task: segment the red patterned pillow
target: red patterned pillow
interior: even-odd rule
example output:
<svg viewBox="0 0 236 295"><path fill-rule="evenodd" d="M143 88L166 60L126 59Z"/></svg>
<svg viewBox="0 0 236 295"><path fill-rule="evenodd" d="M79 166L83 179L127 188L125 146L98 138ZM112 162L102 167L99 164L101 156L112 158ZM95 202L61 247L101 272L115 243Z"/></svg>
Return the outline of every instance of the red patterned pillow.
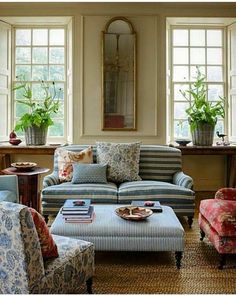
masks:
<svg viewBox="0 0 236 295"><path fill-rule="evenodd" d="M43 258L49 258L58 257L58 253L57 246L54 241L52 236L42 215L38 213L35 209L31 208L29 208L37 231L41 247L42 254Z"/></svg>

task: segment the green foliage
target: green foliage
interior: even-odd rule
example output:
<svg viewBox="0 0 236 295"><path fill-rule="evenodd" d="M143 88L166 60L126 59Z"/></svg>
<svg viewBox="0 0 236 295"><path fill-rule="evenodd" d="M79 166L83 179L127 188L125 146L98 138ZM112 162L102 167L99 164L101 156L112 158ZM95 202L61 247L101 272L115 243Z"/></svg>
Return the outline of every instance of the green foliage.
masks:
<svg viewBox="0 0 236 295"><path fill-rule="evenodd" d="M190 107L186 111L189 117L190 129L195 130L199 125L206 124L210 125L215 126L218 117L225 118L225 112L224 108L226 103L226 99L221 97L219 101L215 102L211 102L207 100L207 93L205 81L206 77L200 71L198 66L197 68L197 74L196 81L191 85L190 90L184 91L180 90L181 93L186 99L190 103ZM188 98L190 94L191 99Z"/></svg>
<svg viewBox="0 0 236 295"><path fill-rule="evenodd" d="M22 99L18 99L17 102L25 105L29 107L29 113L23 114L15 126L15 130L24 130L28 127L35 125L39 127L45 128L53 125L53 121L51 117L52 113L57 113L59 109L59 99L61 90L60 87L57 91L54 81L52 84L53 88L53 94L50 93L49 89L49 85L45 81L41 81L41 86L44 92L44 97L38 98L42 101L37 103L37 99L33 97L32 91L29 83L25 82L21 76L18 83L12 90L15 91L21 89L23 90Z"/></svg>

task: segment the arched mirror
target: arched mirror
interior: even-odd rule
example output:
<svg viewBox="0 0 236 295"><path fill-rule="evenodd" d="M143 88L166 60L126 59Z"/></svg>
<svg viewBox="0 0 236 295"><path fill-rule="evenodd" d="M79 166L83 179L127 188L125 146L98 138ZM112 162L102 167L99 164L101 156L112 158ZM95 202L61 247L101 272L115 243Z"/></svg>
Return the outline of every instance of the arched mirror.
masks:
<svg viewBox="0 0 236 295"><path fill-rule="evenodd" d="M102 44L103 62L102 72L103 82L103 93L102 116L103 120L102 125L103 130L136 130L136 88L135 84L136 78L136 34L130 21L122 17L114 17L107 23L103 32Z"/></svg>

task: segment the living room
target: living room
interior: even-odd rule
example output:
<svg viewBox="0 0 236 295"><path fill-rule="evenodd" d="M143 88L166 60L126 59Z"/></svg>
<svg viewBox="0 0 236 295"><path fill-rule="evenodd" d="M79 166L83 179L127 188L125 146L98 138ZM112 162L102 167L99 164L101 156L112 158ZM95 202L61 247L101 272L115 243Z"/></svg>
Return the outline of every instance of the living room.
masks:
<svg viewBox="0 0 236 295"><path fill-rule="evenodd" d="M232 2L184 3L143 2L135 3L116 2L98 3L74 2L14 3L0 2L1 40L0 64L8 64L4 68L0 66L1 74L4 78L0 89L2 114L0 118L1 134L0 138L1 170L5 169L15 162L35 162L40 167L44 167L49 170L38 177L41 192L44 175L53 173L54 161L54 150L61 145L71 144L96 146L96 142L128 143L139 142L143 145L171 145L179 147L175 140L179 137L191 140L190 130L187 126L187 117L182 110L186 109L184 102L175 92L175 84L185 84L185 69L174 75L174 68L186 66L190 81L197 62L191 62L191 55L187 61L183 61L187 49L193 55L194 49L201 49L206 52L205 69L215 66L220 74L219 80L210 81L209 85L218 85L213 92L228 98L228 105L224 119L218 119L217 131L227 135L226 140L231 146L221 146L216 150L216 142L222 143L215 133L213 147L193 148L191 143L185 147L181 147L183 172L193 179L195 196L195 215L192 228L190 230L186 219L180 218L185 231L186 243L189 251L185 250L179 273L175 267L175 256L163 256L158 253L144 253L118 252L114 257L112 252L97 253L96 272L94 280L94 293L233 293L236 288L234 280L235 272L235 257L229 258L222 271L217 270L218 260L217 251L207 239L200 243L198 220L199 203L203 199L213 199L217 190L224 187L235 187L235 153L236 131L234 121L235 108L234 83L234 55L236 4ZM132 79L135 86L134 96L133 126L126 128L107 128L104 122L105 114L104 105L105 98L103 69L105 60L103 54L105 39L104 34L108 32L110 21L117 17L127 20L132 26L135 36L135 74ZM54 125L49 128L46 147L24 146L24 131L14 131L22 141L18 146L12 146L8 143L10 134L19 118L27 110L17 103L17 93L11 90L17 81L16 76L23 74L30 74L29 82L34 84L40 80L56 81L57 86L63 88L63 97L60 101L60 112L54 118ZM172 36L180 29L191 35L195 29L204 33L206 41L203 46L174 43ZM208 33L211 29L220 32L220 45L208 46ZM210 62L207 51L215 48L220 52L212 56L215 60L220 53L222 63ZM49 61L42 61L40 54L34 58L34 52L48 51ZM183 76L182 80L176 82L175 75ZM195 55L196 60L202 57L199 50ZM112 109L113 101L108 108ZM198 284L192 283L198 279ZM197 34L196 40L201 39Z"/></svg>

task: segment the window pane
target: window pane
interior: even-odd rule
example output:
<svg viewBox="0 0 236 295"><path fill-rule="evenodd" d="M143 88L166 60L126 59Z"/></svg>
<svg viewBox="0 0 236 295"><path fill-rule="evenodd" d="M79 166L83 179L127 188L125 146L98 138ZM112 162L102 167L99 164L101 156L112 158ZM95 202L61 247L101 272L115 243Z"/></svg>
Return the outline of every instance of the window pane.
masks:
<svg viewBox="0 0 236 295"><path fill-rule="evenodd" d="M18 65L20 66L16 66L16 76L23 76L25 80L31 80L31 66L22 66Z"/></svg>
<svg viewBox="0 0 236 295"><path fill-rule="evenodd" d="M176 46L187 46L188 44L188 30L180 30L177 29L173 30L173 45Z"/></svg>
<svg viewBox="0 0 236 295"><path fill-rule="evenodd" d="M173 80L176 81L188 81L189 79L188 71L188 67L186 66L174 66L173 73Z"/></svg>
<svg viewBox="0 0 236 295"><path fill-rule="evenodd" d="M201 30L193 29L195 30L190 30L190 46L205 46L205 30Z"/></svg>
<svg viewBox="0 0 236 295"><path fill-rule="evenodd" d="M59 109L58 113L53 113L52 116L53 119L59 119L64 117L64 105L62 104L59 105Z"/></svg>
<svg viewBox="0 0 236 295"><path fill-rule="evenodd" d="M50 48L49 51L49 63L56 64L64 64L64 48Z"/></svg>
<svg viewBox="0 0 236 295"><path fill-rule="evenodd" d="M174 102L174 118L177 119L187 119L187 115L185 111L189 106L189 103L176 102L175 104Z"/></svg>
<svg viewBox="0 0 236 295"><path fill-rule="evenodd" d="M32 91L34 99L43 99L45 96L45 92L41 86L41 83L33 83L32 86Z"/></svg>
<svg viewBox="0 0 236 295"><path fill-rule="evenodd" d="M191 66L190 69L190 79L191 81L195 81L197 76L197 70L196 66ZM199 69L202 74L206 75L206 71L205 66L199 66Z"/></svg>
<svg viewBox="0 0 236 295"><path fill-rule="evenodd" d="M175 121L174 122L174 138L190 138L190 135L189 124L187 120L177 120Z"/></svg>
<svg viewBox="0 0 236 295"><path fill-rule="evenodd" d="M190 63L193 64L197 64L195 65L201 64L205 64L205 49L203 48L190 48Z"/></svg>
<svg viewBox="0 0 236 295"><path fill-rule="evenodd" d="M36 81L39 81L44 80L44 81L48 80L48 66L33 66L32 71L32 79Z"/></svg>
<svg viewBox="0 0 236 295"><path fill-rule="evenodd" d="M175 84L174 87L174 100L182 100L182 101L184 100L185 102L186 98L181 94L180 90L184 91L189 90L189 84ZM189 93L186 93L186 94L189 99Z"/></svg>
<svg viewBox="0 0 236 295"><path fill-rule="evenodd" d="M55 83L55 88L56 94L56 98L59 98L60 100L64 100L64 84L62 83ZM52 96L54 96L55 95L54 92L54 88L52 84L49 85L49 90Z"/></svg>
<svg viewBox="0 0 236 295"><path fill-rule="evenodd" d="M220 99L219 96L223 97L223 85L208 85L208 100L212 101L216 101Z"/></svg>
<svg viewBox="0 0 236 295"><path fill-rule="evenodd" d="M50 137L51 136L63 136L64 134L64 122L60 121L56 122L58 121L54 121L54 125L50 126L48 132Z"/></svg>
<svg viewBox="0 0 236 295"><path fill-rule="evenodd" d="M28 113L29 111L29 107L23 104L16 102L16 117L21 117L24 113Z"/></svg>
<svg viewBox="0 0 236 295"><path fill-rule="evenodd" d="M48 59L47 58L47 48L43 47L36 47L34 48L33 49L33 63L38 64L46 64Z"/></svg>
<svg viewBox="0 0 236 295"><path fill-rule="evenodd" d="M65 41L64 43L64 30L62 29L51 29L49 32L50 40L49 38L50 42L50 45L64 45Z"/></svg>
<svg viewBox="0 0 236 295"><path fill-rule="evenodd" d="M46 29L33 29L33 45L48 45L48 30Z"/></svg>
<svg viewBox="0 0 236 295"><path fill-rule="evenodd" d="M17 29L16 32L16 45L31 45L31 30L29 29Z"/></svg>
<svg viewBox="0 0 236 295"><path fill-rule="evenodd" d="M207 69L207 81L211 82L212 81L217 81L222 82L223 78L222 67L218 66L208 66Z"/></svg>
<svg viewBox="0 0 236 295"><path fill-rule="evenodd" d="M207 30L207 45L210 46L222 46L222 31L220 30Z"/></svg>
<svg viewBox="0 0 236 295"><path fill-rule="evenodd" d="M25 47L17 47L16 50L16 63L25 64L27 64L31 62L31 48Z"/></svg>
<svg viewBox="0 0 236 295"><path fill-rule="evenodd" d="M218 142L221 142L221 139L217 137L216 132L219 131L219 133L224 134L225 134L224 129L224 124L222 120L218 119L215 129L215 137L216 137Z"/></svg>
<svg viewBox="0 0 236 295"><path fill-rule="evenodd" d="M207 51L207 63L210 64L222 64L222 49L218 48L208 48Z"/></svg>
<svg viewBox="0 0 236 295"><path fill-rule="evenodd" d="M50 80L55 81L61 81L59 80L63 81L64 79L64 66L50 66L49 69Z"/></svg>
<svg viewBox="0 0 236 295"><path fill-rule="evenodd" d="M188 48L174 48L173 53L173 63L176 64L188 64Z"/></svg>

